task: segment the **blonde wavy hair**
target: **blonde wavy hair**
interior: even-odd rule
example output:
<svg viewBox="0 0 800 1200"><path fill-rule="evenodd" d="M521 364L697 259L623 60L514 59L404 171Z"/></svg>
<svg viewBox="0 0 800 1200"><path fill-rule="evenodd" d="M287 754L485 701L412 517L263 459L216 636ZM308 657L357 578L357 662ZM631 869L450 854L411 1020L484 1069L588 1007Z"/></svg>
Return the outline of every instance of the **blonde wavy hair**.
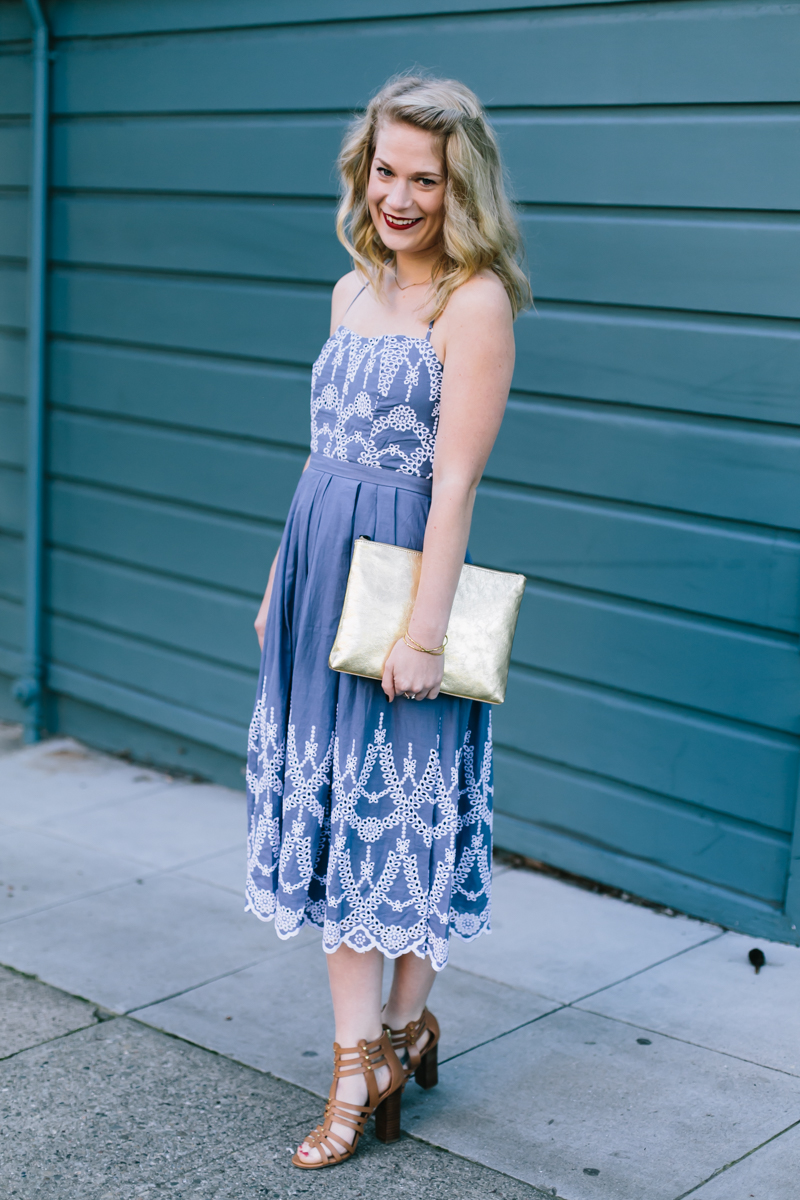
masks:
<svg viewBox="0 0 800 1200"><path fill-rule="evenodd" d="M532 303L530 283L521 265L521 238L506 186L497 142L480 102L470 89L454 80L404 74L389 80L348 128L337 162L343 188L336 219L337 236L352 258L356 270L380 292L386 269L394 266L395 256L383 243L370 215L367 199L367 187L379 126L388 122L401 122L432 133L441 140L442 156L446 175L441 256L433 270L434 292L431 316L435 319L442 313L453 291L483 269L491 269L503 282L515 317Z"/></svg>

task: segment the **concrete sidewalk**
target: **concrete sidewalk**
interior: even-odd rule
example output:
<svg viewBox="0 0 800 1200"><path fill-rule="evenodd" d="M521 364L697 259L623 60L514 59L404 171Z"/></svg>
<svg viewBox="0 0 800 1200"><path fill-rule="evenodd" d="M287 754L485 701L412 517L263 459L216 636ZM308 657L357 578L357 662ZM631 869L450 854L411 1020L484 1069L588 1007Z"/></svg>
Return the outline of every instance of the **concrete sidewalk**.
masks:
<svg viewBox="0 0 800 1200"><path fill-rule="evenodd" d="M797 1195L800 1133L800 949L740 936L699 921L662 913L592 893L532 872L500 867L495 876L493 934L467 946L455 941L450 964L436 984L431 1003L443 1027L440 1086L428 1094L410 1084L403 1101L403 1128L425 1147L406 1140L391 1149L368 1143L347 1186L389 1196L417 1193L447 1162L453 1196L542 1194L570 1200L793 1200ZM164 1032L173 1064L162 1086L174 1089L208 1060L220 1072L245 1072L252 1097L295 1084L266 1105L267 1113L299 1096L315 1123L320 1105L299 1090L327 1094L333 1030L319 935L308 931L287 943L242 910L244 796L219 787L176 780L57 739L0 758L0 962L124 1018L109 1025L92 1020L59 1042L59 1070L68 1071L72 1046L103 1041L111 1027L125 1028L148 1062L157 1061ZM334 1197L332 1173L288 1173L282 1160L274 1167L284 1182L241 1184L231 1192L186 1185L186 1195L288 1196L308 1191ZM261 1129L270 1154L285 1154L284 1140L272 1145L268 1116L244 1107L240 1124L225 1127L229 1153L254 1145ZM758 944L768 963L756 977L746 957ZM187 1137L202 1139L211 1133L187 1115ZM59 1196L103 1199L105 1192L88 1189ZM138 1198L145 1189L106 1193ZM22 1055L50 1057L28 1047Z"/></svg>

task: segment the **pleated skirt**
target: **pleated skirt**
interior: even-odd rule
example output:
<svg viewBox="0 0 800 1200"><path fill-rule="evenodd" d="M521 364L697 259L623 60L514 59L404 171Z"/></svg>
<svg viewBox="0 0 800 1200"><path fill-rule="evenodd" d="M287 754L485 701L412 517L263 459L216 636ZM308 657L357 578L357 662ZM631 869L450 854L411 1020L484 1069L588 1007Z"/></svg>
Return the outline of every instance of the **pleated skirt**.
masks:
<svg viewBox="0 0 800 1200"><path fill-rule="evenodd" d="M386 468L371 468L314 454L296 489L280 547L266 629L256 701L249 734L247 775L249 828L246 908L262 920L274 920L278 936L289 939L307 922L323 929L323 949L332 953L343 943L361 952L375 947L390 959L409 952L430 958L437 971L446 964L450 932L469 940L489 929L491 889L492 771L491 709L485 704L444 696L419 702L399 697L390 705L378 682L333 671L327 663L340 618L354 540L360 536L421 550L430 503L430 483Z"/></svg>

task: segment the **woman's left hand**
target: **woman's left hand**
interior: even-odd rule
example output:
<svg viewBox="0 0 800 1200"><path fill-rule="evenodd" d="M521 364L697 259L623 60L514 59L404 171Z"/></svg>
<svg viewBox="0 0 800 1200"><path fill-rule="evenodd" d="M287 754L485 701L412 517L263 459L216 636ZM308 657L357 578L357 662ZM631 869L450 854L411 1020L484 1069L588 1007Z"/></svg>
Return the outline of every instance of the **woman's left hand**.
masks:
<svg viewBox="0 0 800 1200"><path fill-rule="evenodd" d="M398 695L412 697L417 700L433 699L438 696L443 676L444 664L444 655L430 655L410 648L401 638L395 644L386 661L381 685L390 702Z"/></svg>

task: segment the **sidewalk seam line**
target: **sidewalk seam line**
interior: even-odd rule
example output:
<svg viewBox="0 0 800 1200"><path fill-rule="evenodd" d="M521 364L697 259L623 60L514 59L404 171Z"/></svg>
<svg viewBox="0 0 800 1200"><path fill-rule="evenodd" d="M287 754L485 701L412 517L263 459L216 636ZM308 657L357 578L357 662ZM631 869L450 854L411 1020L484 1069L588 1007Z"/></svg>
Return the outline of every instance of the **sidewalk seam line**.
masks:
<svg viewBox="0 0 800 1200"><path fill-rule="evenodd" d="M302 943L290 945L286 948L233 968L218 975L203 980L172 993L122 1011L119 1016L128 1016L187 994L223 979L231 977L241 972L296 951L306 948Z"/></svg>
<svg viewBox="0 0 800 1200"><path fill-rule="evenodd" d="M177 991L129 1008L122 1011L120 1015L128 1017L133 1014L169 1001L209 985L222 979L227 978L258 965L273 956L267 955L266 957L251 961L230 970L208 978Z"/></svg>
<svg viewBox="0 0 800 1200"><path fill-rule="evenodd" d="M800 1125L800 1119L789 1125L736 1159L718 1169L705 1179L687 1191L680 1194L675 1200L684 1200L699 1189L723 1174L775 1140Z"/></svg>
<svg viewBox="0 0 800 1200"><path fill-rule="evenodd" d="M789 1071L760 1062L746 1058L728 1051L709 1046L656 1029L623 1018L600 1012L588 1008L575 1011L584 1012L625 1025L634 1029L638 1029L676 1042L722 1055L747 1064L786 1075L791 1078L800 1078L800 1071Z"/></svg>
<svg viewBox="0 0 800 1200"><path fill-rule="evenodd" d="M43 1040L21 1048L6 1055L0 1056L0 1066L18 1056L28 1051L42 1047L57 1041L63 1040L77 1033L93 1028L110 1020L117 1019L116 1013L113 1017L109 1017L106 1021L102 1021L95 1015L93 1020L90 1024L77 1027ZM47 984L42 985L55 991L59 990ZM38 980L35 982L42 983L43 981ZM102 1007L100 1004L94 1007ZM91 1000L86 1002L92 1004Z"/></svg>
<svg viewBox="0 0 800 1200"><path fill-rule="evenodd" d="M512 1034L558 1012L564 1011L569 1005L561 1004L554 1008L514 1027L503 1031L496 1035L439 1061L441 1066L476 1050Z"/></svg>
<svg viewBox="0 0 800 1200"><path fill-rule="evenodd" d="M574 1007L586 999L637 976L653 968L680 956L698 947L717 940L728 932L724 930L720 933L690 947L685 948L672 955L655 963L611 984L605 986L580 998L570 1002L560 1002L553 1008L519 1025L498 1034L447 1058L440 1061L443 1065L502 1038L514 1033L558 1012L571 1008L578 1012L588 1012L601 1017L606 1017L606 1014L594 1013L590 1010L585 1010ZM698 1048L702 1048L712 1053L727 1053L723 1051L716 1051L711 1048L698 1045ZM634 1028L641 1028L632 1023L619 1020L618 1023L626 1024ZM797 1077L787 1072L782 1072L793 1078ZM616 1018L608 1017L609 1020L617 1020ZM728 1055L730 1057L736 1058L738 1056ZM500 981L492 980L495 984ZM766 1066L764 1069L773 1069ZM465 975L471 973L464 971ZM670 1036L660 1034L658 1036ZM682 1041L676 1037L676 1041ZM758 1066L763 1064L752 1064ZM479 978L489 978L483 976ZM685 1043L693 1045L695 1043ZM738 1060L747 1062L748 1060ZM531 993L537 995L539 993Z"/></svg>
<svg viewBox="0 0 800 1200"><path fill-rule="evenodd" d="M691 946L685 947L668 956L615 981L565 1003L571 1006L579 1004L592 997L626 982L694 950L718 940L726 935L730 931L722 928L719 933L713 935Z"/></svg>
<svg viewBox="0 0 800 1200"><path fill-rule="evenodd" d="M239 849L238 845L219 850L175 866L154 868L141 864L144 868L140 873L98 889L80 893L72 897L7 917L0 917L0 928L13 922L70 905L79 901L108 893L130 885L140 879L153 879L175 873L213 858L220 854L228 853L233 849ZM192 882L234 894L230 890L202 879L193 878ZM74 845L83 845L80 843L74 843L67 839L58 839ZM95 848L83 846L98 853L103 853ZM129 861L136 863L135 859Z"/></svg>

